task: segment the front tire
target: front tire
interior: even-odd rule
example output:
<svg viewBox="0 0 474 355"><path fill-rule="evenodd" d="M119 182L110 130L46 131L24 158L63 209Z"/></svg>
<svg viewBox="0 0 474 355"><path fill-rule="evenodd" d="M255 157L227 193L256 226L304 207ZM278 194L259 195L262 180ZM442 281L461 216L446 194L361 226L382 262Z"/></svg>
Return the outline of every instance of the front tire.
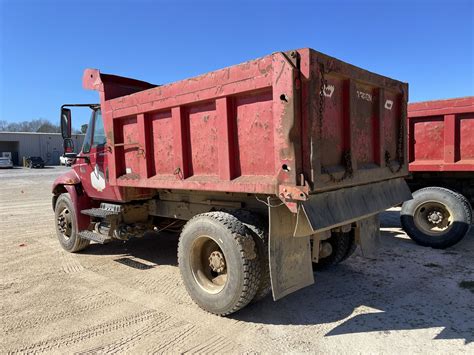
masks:
<svg viewBox="0 0 474 355"><path fill-rule="evenodd" d="M443 249L454 245L460 241L469 231L472 220L472 212L470 204L465 197L460 194L445 188L437 187L427 187L414 192L412 200L407 201L402 205L401 216L401 223L403 228L413 241L421 245L439 249Z"/></svg>
<svg viewBox="0 0 474 355"><path fill-rule="evenodd" d="M90 243L90 241L79 237L76 224L76 213L74 209L74 206L68 193L63 193L57 198L55 206L55 220L57 237L63 249L72 253L85 249Z"/></svg>
<svg viewBox="0 0 474 355"><path fill-rule="evenodd" d="M184 227L180 237L178 249L178 259L181 275L189 295L200 307L209 312L223 316L233 313L247 305L254 297L260 283L260 264L254 239L249 231L236 217L224 212L211 212L198 215L191 219Z"/></svg>

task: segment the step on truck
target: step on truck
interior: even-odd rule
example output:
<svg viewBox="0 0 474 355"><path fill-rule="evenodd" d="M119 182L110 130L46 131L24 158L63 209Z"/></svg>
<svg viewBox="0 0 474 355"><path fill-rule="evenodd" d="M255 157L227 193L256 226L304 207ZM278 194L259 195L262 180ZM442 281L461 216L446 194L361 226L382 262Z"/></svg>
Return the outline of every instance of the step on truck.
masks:
<svg viewBox="0 0 474 355"><path fill-rule="evenodd" d="M401 212L401 223L407 234L418 244L435 248L446 248L454 245L464 238L468 233L472 222L472 205L474 201L474 97L458 98L414 103L408 104L408 130L409 134L408 145L409 166L410 176L407 180L409 186L413 193L413 199L404 203Z"/></svg>
<svg viewBox="0 0 474 355"><path fill-rule="evenodd" d="M406 119L408 85L364 70L310 49L280 52L196 77L164 85L157 85L86 69L83 78L83 88L99 91L100 104L89 104L92 114L82 149L78 155L68 153L75 161L71 170L58 178L52 188L57 233L61 246L70 253L86 249L90 242L103 243L140 237L148 230L179 229L178 263L183 282L191 298L203 309L219 315L228 315L272 292L275 301L314 282L313 268L338 263L350 256L356 245L360 245L363 255L372 256L376 249L379 232L378 213L412 197L404 179L408 173L406 155ZM76 105L70 104L61 107L61 127L66 146L70 147L72 111Z"/></svg>

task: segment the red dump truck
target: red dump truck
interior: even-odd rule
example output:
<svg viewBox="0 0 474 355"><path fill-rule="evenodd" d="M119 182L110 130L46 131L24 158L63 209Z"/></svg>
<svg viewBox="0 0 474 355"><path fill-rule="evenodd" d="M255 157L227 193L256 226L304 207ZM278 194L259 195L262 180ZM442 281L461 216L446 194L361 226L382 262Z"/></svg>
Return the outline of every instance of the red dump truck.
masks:
<svg viewBox="0 0 474 355"><path fill-rule="evenodd" d="M472 210L471 206L474 202L474 97L452 99L414 103L408 105L408 148L410 177L407 181L413 193L413 200L408 201L403 204L401 214L401 222L404 229L413 240L422 245L437 248L445 248L453 245L460 241L468 232L472 223Z"/></svg>
<svg viewBox="0 0 474 355"><path fill-rule="evenodd" d="M179 268L186 288L192 298L200 307L215 314L226 315L264 297L271 291L275 300L313 283L313 264L326 265L337 263L349 257L357 243L367 256L373 251L379 231L378 212L412 198L405 181L408 171L406 156L406 117L408 85L358 68L309 48L287 52L278 52L261 58L189 79L161 86L87 69L83 77L83 88L99 91L100 104L90 104L92 115L82 150L78 155L68 154L77 160L71 170L58 178L53 184L53 204L59 241L65 250L75 252L82 250L92 241L100 243L141 237L146 230L180 229L178 253ZM61 124L65 145L69 147L73 104L61 107Z"/></svg>

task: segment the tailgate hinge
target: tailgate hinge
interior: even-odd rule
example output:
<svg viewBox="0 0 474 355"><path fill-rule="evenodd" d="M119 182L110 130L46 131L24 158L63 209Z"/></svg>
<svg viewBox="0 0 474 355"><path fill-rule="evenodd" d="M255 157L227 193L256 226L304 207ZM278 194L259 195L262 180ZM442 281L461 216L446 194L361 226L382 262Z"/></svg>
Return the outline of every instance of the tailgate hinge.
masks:
<svg viewBox="0 0 474 355"><path fill-rule="evenodd" d="M306 180L302 179L303 184L301 186L289 185L279 185L279 197L284 204L289 208L291 212L296 213L297 211L297 201L306 201L309 196L309 186Z"/></svg>

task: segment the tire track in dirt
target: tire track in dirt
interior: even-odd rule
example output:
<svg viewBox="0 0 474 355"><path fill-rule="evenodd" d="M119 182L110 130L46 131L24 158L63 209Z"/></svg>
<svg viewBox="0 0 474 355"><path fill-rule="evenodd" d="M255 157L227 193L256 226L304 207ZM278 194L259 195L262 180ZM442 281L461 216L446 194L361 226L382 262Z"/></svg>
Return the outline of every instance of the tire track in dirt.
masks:
<svg viewBox="0 0 474 355"><path fill-rule="evenodd" d="M93 299L93 302L88 304L83 304L78 307L71 306L63 311L57 312L46 313L43 315L36 317L27 316L29 317L27 319L23 319L18 321L16 315L13 320L11 319L3 319L2 331L7 335L15 331L38 327L50 323L80 314L97 310L123 302L121 299L107 295L104 291L101 295L86 299L89 301ZM76 303L80 303L86 300L84 296L81 301L75 299ZM70 302L70 299L66 300Z"/></svg>
<svg viewBox="0 0 474 355"><path fill-rule="evenodd" d="M188 323L182 322L169 334L162 334L166 336L166 340L163 342L159 342L147 348L144 352L148 354L178 352L182 353L182 348L187 340L193 337L197 337L201 336L198 326Z"/></svg>
<svg viewBox="0 0 474 355"><path fill-rule="evenodd" d="M196 305L181 304L174 299L164 294L159 297L150 297L142 291L138 289L129 287L125 281L119 282L96 272L85 269L83 272L75 274L75 277L79 277L107 292L109 292L128 301L153 310L167 314L176 319L181 320L198 325L205 325L207 332L231 340L236 339L236 335L242 334L246 333L245 340L247 346L262 352L288 352L292 350L288 345L269 338L263 338L257 335L260 324L244 322L230 318L219 317L206 312L202 310Z"/></svg>
<svg viewBox="0 0 474 355"><path fill-rule="evenodd" d="M181 280L180 275L157 273L140 276L132 280L130 286L134 286L149 295L158 293L167 295L176 301L180 303L191 305L193 302L186 292L182 281Z"/></svg>
<svg viewBox="0 0 474 355"><path fill-rule="evenodd" d="M62 270L66 273L70 273L79 272L83 270L84 270L84 268L81 264L76 255L60 250L62 251L58 251L59 256L61 261L60 265Z"/></svg>
<svg viewBox="0 0 474 355"><path fill-rule="evenodd" d="M41 341L19 349L15 349L10 352L11 354L44 352L49 351L58 350L65 347L70 347L81 342L117 331L119 331L138 324L151 321L156 317L166 317L158 312L151 310L146 310L127 317L122 318L102 323L98 325L76 331L57 337Z"/></svg>
<svg viewBox="0 0 474 355"><path fill-rule="evenodd" d="M143 327L133 332L133 334L119 339L111 343L88 350L83 352L79 350L79 354L91 354L104 353L111 354L122 353L126 353L138 343L151 336L154 334L161 333L164 324L166 327L166 322L170 321L171 317L163 314L158 314L150 323Z"/></svg>
<svg viewBox="0 0 474 355"><path fill-rule="evenodd" d="M212 336L207 338L204 342L199 343L190 348L183 351L184 354L193 354L197 353L202 354L211 354L215 353L219 354L226 353L239 350L241 347L234 343L232 341L221 336ZM248 353L251 351L238 351L244 353Z"/></svg>

